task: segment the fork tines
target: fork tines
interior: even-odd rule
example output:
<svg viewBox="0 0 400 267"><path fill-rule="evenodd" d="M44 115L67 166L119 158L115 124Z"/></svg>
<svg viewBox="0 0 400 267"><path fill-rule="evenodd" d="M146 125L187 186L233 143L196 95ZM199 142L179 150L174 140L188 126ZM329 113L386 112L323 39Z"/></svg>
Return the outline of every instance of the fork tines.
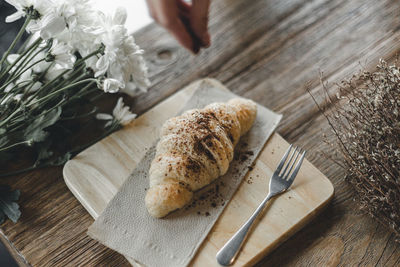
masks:
<svg viewBox="0 0 400 267"><path fill-rule="evenodd" d="M280 177L285 180L293 180L296 176L304 159L306 151L302 149L299 147L294 147L293 149L293 145L290 145L288 149L285 153L278 166L276 170L276 174ZM284 168L282 172L281 171L284 166ZM288 176L291 175L290 177Z"/></svg>

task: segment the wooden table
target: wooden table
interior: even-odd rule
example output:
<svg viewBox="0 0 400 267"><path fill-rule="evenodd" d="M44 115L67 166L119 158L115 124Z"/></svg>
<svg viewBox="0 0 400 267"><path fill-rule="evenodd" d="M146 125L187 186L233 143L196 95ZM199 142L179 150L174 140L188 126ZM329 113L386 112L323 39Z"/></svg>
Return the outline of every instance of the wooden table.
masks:
<svg viewBox="0 0 400 267"><path fill-rule="evenodd" d="M332 140L327 122L318 111L303 86L310 79L313 93L318 94L322 92L318 81L320 69L330 82L339 81L364 67L372 70L381 57L392 61L400 47L400 2L391 0L285 0L215 0L212 4L210 18L212 46L195 57L188 54L162 29L156 25L151 25L134 34L138 42L145 50L153 84L148 93L132 100L133 110L140 114L195 79L202 77L212 77L220 80L236 93L253 99L285 116L277 132L290 142L294 142L309 150L308 159L332 180L336 193L334 200L320 216L259 263L259 266L392 266L400 264L400 252L392 234L360 211L353 197L351 189L344 179L344 172L321 155L321 151L333 155L333 149L321 141L323 132ZM45 169L10 178L5 181L22 190L21 205L23 215L18 223L7 222L2 225L2 238L22 265L45 266L127 266L128 264L122 256L106 248L87 236L86 231L93 219L73 196L64 183L61 167Z"/></svg>

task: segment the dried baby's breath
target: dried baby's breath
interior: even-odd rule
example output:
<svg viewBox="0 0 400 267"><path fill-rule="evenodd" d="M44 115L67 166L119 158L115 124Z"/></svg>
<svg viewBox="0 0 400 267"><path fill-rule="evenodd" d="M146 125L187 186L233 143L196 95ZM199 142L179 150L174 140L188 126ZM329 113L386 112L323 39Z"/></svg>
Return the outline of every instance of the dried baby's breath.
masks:
<svg viewBox="0 0 400 267"><path fill-rule="evenodd" d="M338 86L338 91L335 100L327 94L327 101L331 102L333 107L329 112L319 105L319 107L326 117L332 129L337 141L337 146L340 156L338 163L345 168L347 181L353 186L361 208L382 224L391 229L400 241L400 114L400 70L397 63L391 66L381 59L375 73L365 72L355 76L349 81L341 82ZM324 90L328 92L326 83L322 83Z"/></svg>

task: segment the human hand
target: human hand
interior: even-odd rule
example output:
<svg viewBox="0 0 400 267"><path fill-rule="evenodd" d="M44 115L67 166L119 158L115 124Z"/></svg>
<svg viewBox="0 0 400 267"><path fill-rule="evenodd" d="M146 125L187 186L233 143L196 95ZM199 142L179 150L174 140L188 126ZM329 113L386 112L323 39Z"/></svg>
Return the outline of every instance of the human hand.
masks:
<svg viewBox="0 0 400 267"><path fill-rule="evenodd" d="M192 0L192 4L188 4L182 0L146 0L151 17L159 24L169 31L181 45L195 54L197 54L202 46L205 48L210 46L210 36L208 32L208 12L210 0Z"/></svg>

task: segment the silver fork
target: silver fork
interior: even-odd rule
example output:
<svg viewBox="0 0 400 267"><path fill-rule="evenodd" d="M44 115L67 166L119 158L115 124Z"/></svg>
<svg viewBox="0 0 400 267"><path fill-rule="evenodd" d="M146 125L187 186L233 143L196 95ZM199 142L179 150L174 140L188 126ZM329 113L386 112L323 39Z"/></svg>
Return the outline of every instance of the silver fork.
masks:
<svg viewBox="0 0 400 267"><path fill-rule="evenodd" d="M232 264L237 256L241 247L244 243L252 226L259 215L264 209L268 201L272 198L284 192L291 186L302 164L306 151L296 147L292 151L292 146L291 144L285 153L278 166L273 174L269 184L269 192L266 198L262 202L251 216L235 234L219 251L216 256L217 262L224 266L228 266ZM296 160L297 162L295 167Z"/></svg>

